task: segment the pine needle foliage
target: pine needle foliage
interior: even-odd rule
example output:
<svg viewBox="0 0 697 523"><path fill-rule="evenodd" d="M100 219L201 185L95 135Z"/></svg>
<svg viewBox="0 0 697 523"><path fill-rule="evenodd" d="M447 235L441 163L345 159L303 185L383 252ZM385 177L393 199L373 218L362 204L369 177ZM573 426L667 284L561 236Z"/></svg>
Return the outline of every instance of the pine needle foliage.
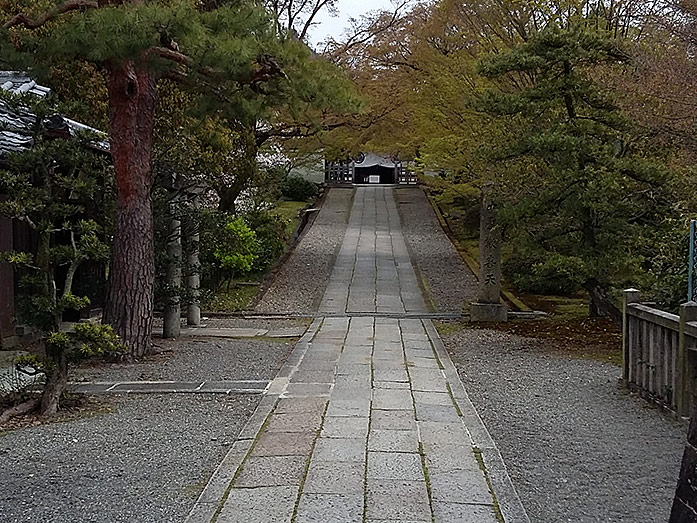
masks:
<svg viewBox="0 0 697 523"><path fill-rule="evenodd" d="M508 78L525 79L527 87L518 89L490 88L479 96L479 107L488 114L506 120L506 139L489 149L489 157L497 162L502 174L502 217L508 226L515 253L509 264L525 266L525 279L517 282L531 291L573 292L579 286L586 288L596 300L602 302L605 290L635 280L647 266L641 249L645 238L660 229L671 208L670 185L672 173L646 155L633 124L622 116L611 92L603 88L594 78L602 72L608 74L628 60L618 42L602 31L586 29L582 23L563 28L553 26L507 52L491 56L480 63L480 74L495 82ZM559 289L546 288L555 278L555 266L560 277ZM562 276L572 266L575 283ZM544 274L538 283L530 274ZM499 85L522 85L519 81Z"/></svg>

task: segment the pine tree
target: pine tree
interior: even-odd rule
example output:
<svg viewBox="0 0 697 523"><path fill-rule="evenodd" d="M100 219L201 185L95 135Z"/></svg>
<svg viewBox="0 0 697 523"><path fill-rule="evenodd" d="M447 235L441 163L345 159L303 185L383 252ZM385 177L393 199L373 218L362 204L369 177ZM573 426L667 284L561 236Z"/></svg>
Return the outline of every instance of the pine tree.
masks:
<svg viewBox="0 0 697 523"><path fill-rule="evenodd" d="M0 63L19 69L41 70L61 62L82 59L104 70L109 101L109 132L118 198L115 234L110 271L110 283L104 319L112 324L136 358L149 352L153 313L154 257L153 251L152 170L152 141L158 85L161 79L173 80L193 94L200 112L219 116L244 125L270 114L292 97L320 105L331 97L339 81L337 74L315 57L305 45L293 39L281 38L266 11L256 2L244 0L210 3L122 0L68 0L43 11L36 8L37 2L30 2L35 9L17 14L5 22L0 38Z"/></svg>
<svg viewBox="0 0 697 523"><path fill-rule="evenodd" d="M25 223L37 237L37 252L33 253L11 251L0 253L0 261L13 264L18 278L20 291L17 301L18 316L24 324L31 325L42 334L43 354L26 358L17 365L20 371L45 374L46 382L41 396L0 413L0 425L13 416L37 409L42 416L50 416L56 413L67 382L69 362L85 357L120 350L120 344L108 325L81 325L71 332L61 332L61 324L65 310L80 310L90 303L88 297L73 295L74 276L85 261L105 261L109 254L101 225L89 216L89 209L103 203L107 160L92 150L102 137L79 136L66 139L64 135L72 135L63 126L55 128L55 114L47 101L33 99L32 94L16 98L4 92L0 96L3 111L13 115L12 121L24 121L23 125L8 130L25 135L33 145L27 149L8 154L3 160L3 167L0 171L0 192L5 198L0 203L0 215Z"/></svg>
<svg viewBox="0 0 697 523"><path fill-rule="evenodd" d="M611 95L595 79L595 74L613 74L613 68L629 59L615 40L596 30L587 30L584 23L573 23L567 28L551 27L510 51L492 56L481 63L480 73L492 80L514 76L516 81L504 83L527 86L515 90L491 89L484 92L479 102L488 114L505 119L507 129L504 141L493 149L491 156L502 171L503 219L509 226L514 249L536 263L541 272L572 270L574 276L591 295L591 314L603 313L618 319L618 311L607 298L606 291L612 285L629 279L638 274L642 260L637 251L643 232L649 227L657 227L668 211L667 184L669 173L643 156L630 123L623 118Z"/></svg>

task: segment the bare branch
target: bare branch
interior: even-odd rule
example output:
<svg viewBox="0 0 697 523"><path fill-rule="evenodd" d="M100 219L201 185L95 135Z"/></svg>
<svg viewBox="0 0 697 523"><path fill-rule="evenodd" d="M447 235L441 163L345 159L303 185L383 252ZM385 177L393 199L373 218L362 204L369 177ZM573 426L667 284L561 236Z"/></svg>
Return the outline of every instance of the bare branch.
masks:
<svg viewBox="0 0 697 523"><path fill-rule="evenodd" d="M151 47L147 52L147 54L154 55L183 65L190 66L193 64L191 58L184 54L179 51L164 47L157 46L155 47Z"/></svg>
<svg viewBox="0 0 697 523"><path fill-rule="evenodd" d="M336 62L346 55L352 49L367 43L377 36L393 28L401 19L402 10L409 4L408 0L403 0L400 4L396 6L392 12L383 11L379 17L368 21L367 25L359 26L354 28L354 33L343 42L330 41L326 46L322 54L326 55L331 60ZM385 15L390 16L385 20ZM333 45L332 49L329 48Z"/></svg>
<svg viewBox="0 0 697 523"><path fill-rule="evenodd" d="M302 41L304 41L310 28L311 28L314 23L314 20L319 13L323 8L329 4L330 0L317 0L312 9L312 10L304 24L302 30L300 31L299 38Z"/></svg>
<svg viewBox="0 0 697 523"><path fill-rule="evenodd" d="M99 8L99 3L95 0L68 0L68 1L53 8L32 19L28 17L25 13L19 13L5 23L3 27L7 29L18 26L23 26L28 29L35 29L40 27L63 14L74 11L80 11L88 9L94 9Z"/></svg>

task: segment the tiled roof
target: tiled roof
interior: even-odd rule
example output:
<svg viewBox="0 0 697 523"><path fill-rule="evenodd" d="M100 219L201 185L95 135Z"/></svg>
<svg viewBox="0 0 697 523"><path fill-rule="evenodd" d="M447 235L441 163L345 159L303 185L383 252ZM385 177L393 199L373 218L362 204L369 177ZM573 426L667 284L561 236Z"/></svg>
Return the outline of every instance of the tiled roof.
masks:
<svg viewBox="0 0 697 523"><path fill-rule="evenodd" d="M13 71L0 71L0 86L3 90L11 92L16 94L29 93L42 97L44 97L50 93L50 88L38 85L36 82L29 77L21 73Z"/></svg>
<svg viewBox="0 0 697 523"><path fill-rule="evenodd" d="M35 117L29 110L17 110L0 101L0 160L10 153L29 148L33 145L33 140L27 131L34 122ZM90 132L100 135L101 139L93 144L97 149L105 152L109 152L109 143L106 134L98 130L56 114L44 120L44 128L49 132L70 136L74 136L78 133ZM39 97L45 97L50 93L50 89L39 85L29 77L21 73L10 71L0 71L0 89L17 94L30 93Z"/></svg>

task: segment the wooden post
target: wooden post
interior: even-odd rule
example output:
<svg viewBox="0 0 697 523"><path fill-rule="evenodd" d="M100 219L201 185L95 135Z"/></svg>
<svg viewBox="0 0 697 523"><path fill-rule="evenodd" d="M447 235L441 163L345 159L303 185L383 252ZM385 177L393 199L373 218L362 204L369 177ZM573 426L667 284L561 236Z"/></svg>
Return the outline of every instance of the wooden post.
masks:
<svg viewBox="0 0 697 523"><path fill-rule="evenodd" d="M690 396L692 392L692 383L694 372L690 365L689 348L687 345L687 337L685 331L686 323L690 322L697 321L697 303L693 301L680 305L680 314L677 367L678 373L676 397L677 412L679 416L687 417L691 415L691 403Z"/></svg>
<svg viewBox="0 0 697 523"><path fill-rule="evenodd" d="M627 313L627 309L630 304L637 303L640 301L640 291L632 288L624 291L623 298L622 342L623 354L622 377L623 383L626 387L629 383L630 373L630 357L631 341L629 337L629 317Z"/></svg>

